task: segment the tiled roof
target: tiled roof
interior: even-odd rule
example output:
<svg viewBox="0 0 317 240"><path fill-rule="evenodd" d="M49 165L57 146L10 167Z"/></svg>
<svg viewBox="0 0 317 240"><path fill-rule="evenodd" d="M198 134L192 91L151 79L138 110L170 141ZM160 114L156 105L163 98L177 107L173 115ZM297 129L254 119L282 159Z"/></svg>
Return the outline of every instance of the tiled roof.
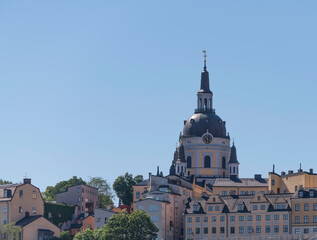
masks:
<svg viewBox="0 0 317 240"><path fill-rule="evenodd" d="M22 218L22 219L17 222L16 223L17 226L19 226L23 227L36 220L42 217L41 215L33 215L35 216L30 216Z"/></svg>

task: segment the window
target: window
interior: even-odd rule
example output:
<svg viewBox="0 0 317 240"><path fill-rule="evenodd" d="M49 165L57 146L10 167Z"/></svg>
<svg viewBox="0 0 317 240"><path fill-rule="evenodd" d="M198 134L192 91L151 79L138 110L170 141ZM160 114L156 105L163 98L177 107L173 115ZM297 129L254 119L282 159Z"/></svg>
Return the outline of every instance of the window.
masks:
<svg viewBox="0 0 317 240"><path fill-rule="evenodd" d="M295 223L299 223L300 221L299 216L295 216Z"/></svg>
<svg viewBox="0 0 317 240"><path fill-rule="evenodd" d="M220 211L220 207L219 206L215 206L215 211Z"/></svg>
<svg viewBox="0 0 317 240"><path fill-rule="evenodd" d="M317 232L317 228L313 228L313 232L316 233Z"/></svg>
<svg viewBox="0 0 317 240"><path fill-rule="evenodd" d="M3 223L4 225L7 224L7 218L4 218Z"/></svg>
<svg viewBox="0 0 317 240"><path fill-rule="evenodd" d="M233 221L231 222L235 221L235 216L230 216L230 221Z"/></svg>
<svg viewBox="0 0 317 240"><path fill-rule="evenodd" d="M257 200L260 201L260 196L257 196Z"/></svg>
<svg viewBox="0 0 317 240"><path fill-rule="evenodd" d="M248 226L248 233L252 233L253 231L253 230L252 226Z"/></svg>
<svg viewBox="0 0 317 240"><path fill-rule="evenodd" d="M256 233L261 233L261 226L256 226Z"/></svg>
<svg viewBox="0 0 317 240"><path fill-rule="evenodd" d="M222 157L222 168L225 169L226 169L226 158L224 157Z"/></svg>
<svg viewBox="0 0 317 240"><path fill-rule="evenodd" d="M78 202L81 202L81 197L78 197Z"/></svg>
<svg viewBox="0 0 317 240"><path fill-rule="evenodd" d="M4 191L4 198L7 198L8 196L8 190L6 188Z"/></svg>
<svg viewBox="0 0 317 240"><path fill-rule="evenodd" d="M308 234L309 233L309 229L307 228L305 228L304 231L305 234Z"/></svg>
<svg viewBox="0 0 317 240"><path fill-rule="evenodd" d="M288 232L288 225L283 225L283 232Z"/></svg>
<svg viewBox="0 0 317 240"><path fill-rule="evenodd" d="M261 221L261 215L256 215L256 221Z"/></svg>
<svg viewBox="0 0 317 240"><path fill-rule="evenodd" d="M208 234L208 227L204 227L204 234Z"/></svg>
<svg viewBox="0 0 317 240"><path fill-rule="evenodd" d="M308 223L309 221L309 220L308 216L304 216L304 223Z"/></svg>
<svg viewBox="0 0 317 240"><path fill-rule="evenodd" d="M239 234L243 234L244 232L244 227L243 226L239 226Z"/></svg>
<svg viewBox="0 0 317 240"><path fill-rule="evenodd" d="M79 193L82 191L80 187L79 186L76 190L78 194Z"/></svg>
<svg viewBox="0 0 317 240"><path fill-rule="evenodd" d="M37 212L37 211L36 207L33 207L32 210L32 214L36 214Z"/></svg>
<svg viewBox="0 0 317 240"><path fill-rule="evenodd" d="M283 214L283 220L288 220L288 214Z"/></svg>
<svg viewBox="0 0 317 240"><path fill-rule="evenodd" d="M195 229L195 234L200 234L200 229L201 228L197 227Z"/></svg>
<svg viewBox="0 0 317 240"><path fill-rule="evenodd" d="M243 204L238 204L238 211L243 211L244 209L244 208Z"/></svg>
<svg viewBox="0 0 317 240"><path fill-rule="evenodd" d="M190 156L188 156L187 159L187 168L191 168L192 166L192 160Z"/></svg>
<svg viewBox="0 0 317 240"><path fill-rule="evenodd" d="M20 198L23 197L23 190L19 190L19 196Z"/></svg>
<svg viewBox="0 0 317 240"><path fill-rule="evenodd" d="M279 225L274 225L274 232L277 233L279 232Z"/></svg>
<svg viewBox="0 0 317 240"><path fill-rule="evenodd" d="M244 221L244 216L239 216L239 221Z"/></svg>
<svg viewBox="0 0 317 240"><path fill-rule="evenodd" d="M100 223L101 222L101 218L97 218L97 222Z"/></svg>
<svg viewBox="0 0 317 240"><path fill-rule="evenodd" d="M151 221L154 222L158 222L158 215L151 215ZM108 220L107 219L107 221L108 221Z"/></svg>
<svg viewBox="0 0 317 240"><path fill-rule="evenodd" d="M258 210L258 205L253 205L253 210Z"/></svg>
<svg viewBox="0 0 317 240"><path fill-rule="evenodd" d="M230 232L231 234L235 234L235 227L230 227Z"/></svg>
<svg viewBox="0 0 317 240"><path fill-rule="evenodd" d="M301 198L303 198L303 191L299 191L298 193L298 197Z"/></svg>
<svg viewBox="0 0 317 240"><path fill-rule="evenodd" d="M204 222L208 222L208 217L205 217L203 218Z"/></svg>
<svg viewBox="0 0 317 240"><path fill-rule="evenodd" d="M212 222L216 222L216 216L212 216Z"/></svg>
<svg viewBox="0 0 317 240"><path fill-rule="evenodd" d="M32 196L33 199L36 199L37 196L36 191L33 191Z"/></svg>
<svg viewBox="0 0 317 240"><path fill-rule="evenodd" d="M208 206L208 211L213 211L213 206Z"/></svg>
<svg viewBox="0 0 317 240"><path fill-rule="evenodd" d="M222 196L227 196L227 191L222 191Z"/></svg>
<svg viewBox="0 0 317 240"><path fill-rule="evenodd" d="M140 198L140 192L136 192L136 197L137 199Z"/></svg>
<svg viewBox="0 0 317 240"><path fill-rule="evenodd" d="M311 190L309 193L310 195L310 197L314 197L314 191Z"/></svg>
<svg viewBox="0 0 317 240"><path fill-rule="evenodd" d="M192 234L192 228L187 228L187 232L188 234Z"/></svg>
<svg viewBox="0 0 317 240"><path fill-rule="evenodd" d="M265 218L265 220L270 221L271 220L271 216L270 215L266 215Z"/></svg>
<svg viewBox="0 0 317 240"><path fill-rule="evenodd" d="M196 217L195 220L195 222L200 222L200 217Z"/></svg>
<svg viewBox="0 0 317 240"><path fill-rule="evenodd" d="M300 234L300 229L296 228L295 230L295 234Z"/></svg>
<svg viewBox="0 0 317 240"><path fill-rule="evenodd" d="M245 191L241 191L241 195L246 195L246 192Z"/></svg>
<svg viewBox="0 0 317 240"><path fill-rule="evenodd" d="M304 205L304 211L308 211L309 209L309 205L310 204L306 203Z"/></svg>
<svg viewBox="0 0 317 240"><path fill-rule="evenodd" d="M275 184L275 179L272 179L272 186L276 185Z"/></svg>
<svg viewBox="0 0 317 240"><path fill-rule="evenodd" d="M263 210L265 210L265 205L260 205L260 209Z"/></svg>
<svg viewBox="0 0 317 240"><path fill-rule="evenodd" d="M224 216L220 216L220 220L222 223L225 219L225 217Z"/></svg>
<svg viewBox="0 0 317 240"><path fill-rule="evenodd" d="M192 221L192 217L188 217L187 220L188 223L191 223Z"/></svg>
<svg viewBox="0 0 317 240"><path fill-rule="evenodd" d="M149 210L147 211L152 212L158 212L159 210L159 209L158 205L150 205L149 208Z"/></svg>
<svg viewBox="0 0 317 240"><path fill-rule="evenodd" d="M270 226L268 225L266 225L265 230L266 233L270 233Z"/></svg>
<svg viewBox="0 0 317 240"><path fill-rule="evenodd" d="M254 191L250 191L250 195L254 195L256 193Z"/></svg>
<svg viewBox="0 0 317 240"><path fill-rule="evenodd" d="M215 234L216 232L216 227L212 227L212 233Z"/></svg>
<svg viewBox="0 0 317 240"><path fill-rule="evenodd" d="M300 205L299 204L295 204L295 211L300 211Z"/></svg>
<svg viewBox="0 0 317 240"><path fill-rule="evenodd" d="M254 216L250 215L247 217L248 221L252 221L253 219L253 217Z"/></svg>
<svg viewBox="0 0 317 240"><path fill-rule="evenodd" d="M3 212L6 213L7 213L7 206L4 206L3 208Z"/></svg>
<svg viewBox="0 0 317 240"><path fill-rule="evenodd" d="M316 211L317 209L317 203L314 203L313 206L313 210Z"/></svg>
<svg viewBox="0 0 317 240"><path fill-rule="evenodd" d="M279 215L274 215L274 220L279 220Z"/></svg>
<svg viewBox="0 0 317 240"><path fill-rule="evenodd" d="M220 233L223 234L225 233L225 228L224 227L220 227Z"/></svg>
<svg viewBox="0 0 317 240"><path fill-rule="evenodd" d="M140 210L144 210L144 206L143 205L139 205L138 209Z"/></svg>
<svg viewBox="0 0 317 240"><path fill-rule="evenodd" d="M211 165L210 160L210 156L205 156L204 161L204 168L210 168Z"/></svg>
<svg viewBox="0 0 317 240"><path fill-rule="evenodd" d="M22 206L19 206L19 213L22 213L23 211Z"/></svg>
<svg viewBox="0 0 317 240"><path fill-rule="evenodd" d="M313 222L316 223L317 221L317 216L315 216L317 215L313 216Z"/></svg>

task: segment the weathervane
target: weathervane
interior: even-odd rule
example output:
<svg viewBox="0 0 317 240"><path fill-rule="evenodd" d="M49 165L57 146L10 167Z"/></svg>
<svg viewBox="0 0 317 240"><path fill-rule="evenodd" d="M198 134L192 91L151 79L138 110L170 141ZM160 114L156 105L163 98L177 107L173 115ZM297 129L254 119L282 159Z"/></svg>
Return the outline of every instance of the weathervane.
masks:
<svg viewBox="0 0 317 240"><path fill-rule="evenodd" d="M203 50L204 56L204 63L206 63L206 59L207 55L206 54L206 50Z"/></svg>

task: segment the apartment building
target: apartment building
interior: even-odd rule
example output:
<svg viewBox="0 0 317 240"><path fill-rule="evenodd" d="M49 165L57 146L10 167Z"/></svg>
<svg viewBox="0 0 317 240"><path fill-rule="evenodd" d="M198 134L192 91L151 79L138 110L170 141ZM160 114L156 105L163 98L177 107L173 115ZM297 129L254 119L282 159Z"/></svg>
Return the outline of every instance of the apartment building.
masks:
<svg viewBox="0 0 317 240"><path fill-rule="evenodd" d="M289 239L291 232L291 213L290 202L291 194L270 195L270 194L257 193L253 195L240 195L222 196L215 194L208 197L190 199L186 204L184 225L185 231L185 239L274 239Z"/></svg>
<svg viewBox="0 0 317 240"><path fill-rule="evenodd" d="M164 177L158 174L156 175L150 175L148 180L140 184L134 185L134 199L133 208L136 209L143 210L150 215L151 219L159 229L158 236L158 240L173 240L182 239L183 235L183 229L184 225L183 220L183 215L185 208L185 204L188 198L192 196L193 188L190 182L178 176L172 176Z"/></svg>
<svg viewBox="0 0 317 240"><path fill-rule="evenodd" d="M3 239L5 234L2 232L3 226L10 223L16 223L16 225L21 227L21 231L19 233L19 239L23 240L38 239L42 237L50 238L54 236L59 236L60 229L56 226L47 220L43 217L44 211L44 202L39 189L31 184L31 179L25 178L22 183L17 184L1 185L0 188L0 235ZM42 231L43 229L48 231Z"/></svg>
<svg viewBox="0 0 317 240"><path fill-rule="evenodd" d="M68 187L66 191L62 192L56 194L56 203L62 204L73 205L77 207L77 210L79 215L83 213L84 214L88 215L93 213L95 208L98 206L98 189L93 187L82 184L78 185L74 186Z"/></svg>
<svg viewBox="0 0 317 240"><path fill-rule="evenodd" d="M294 235L298 235L302 237L302 238L307 237L317 237L317 188L311 189L301 189L297 191L291 199L292 215L292 232Z"/></svg>

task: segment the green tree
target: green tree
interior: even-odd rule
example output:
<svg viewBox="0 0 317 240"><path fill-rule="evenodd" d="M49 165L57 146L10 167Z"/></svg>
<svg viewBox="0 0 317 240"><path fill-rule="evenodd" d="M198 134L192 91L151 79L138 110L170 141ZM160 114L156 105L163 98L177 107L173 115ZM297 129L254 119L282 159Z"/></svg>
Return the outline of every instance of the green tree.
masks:
<svg viewBox="0 0 317 240"><path fill-rule="evenodd" d="M87 229L83 231L78 233L74 236L73 240L92 240L96 239L94 237L94 231L90 229Z"/></svg>
<svg viewBox="0 0 317 240"><path fill-rule="evenodd" d="M11 222L13 223L6 224L2 226L1 232L4 239L10 240L14 239L18 239L19 233L21 232L21 228L20 227L15 225L15 222ZM4 237L5 235L6 237L5 239Z"/></svg>
<svg viewBox="0 0 317 240"><path fill-rule="evenodd" d="M69 231L63 231L60 233L60 237L57 239L62 240L72 240L73 238L73 237Z"/></svg>
<svg viewBox="0 0 317 240"><path fill-rule="evenodd" d="M74 175L71 179L64 181L59 182L53 187L54 186L49 186L47 187L45 192L42 193L44 200L48 201L52 201L56 200L56 193L58 193L66 190L68 187L81 184L86 184L86 183L81 177L79 178L75 176Z"/></svg>
<svg viewBox="0 0 317 240"><path fill-rule="evenodd" d="M124 210L121 214L117 214L110 218L108 224L101 228L95 231L94 235L95 239L110 240L116 239L117 240L155 240L157 236L158 229L152 221L151 223L150 217L143 211L136 210L131 214L127 214Z"/></svg>
<svg viewBox="0 0 317 240"><path fill-rule="evenodd" d="M4 185L11 184L13 183L10 181L0 179L0 185Z"/></svg>
<svg viewBox="0 0 317 240"><path fill-rule="evenodd" d="M115 180L113 184L113 188L116 193L117 197L121 200L123 204L127 205L131 205L131 204L133 200L133 185L134 185L142 181L143 181L143 177L141 175L137 175L134 179L133 176L134 175L127 173L124 174L126 175L120 176Z"/></svg>
<svg viewBox="0 0 317 240"><path fill-rule="evenodd" d="M88 185L94 187L98 189L98 200L100 206L101 204L101 207L113 206L113 194L111 188L107 182L105 178L104 180L102 177L90 177L90 179L88 183Z"/></svg>

